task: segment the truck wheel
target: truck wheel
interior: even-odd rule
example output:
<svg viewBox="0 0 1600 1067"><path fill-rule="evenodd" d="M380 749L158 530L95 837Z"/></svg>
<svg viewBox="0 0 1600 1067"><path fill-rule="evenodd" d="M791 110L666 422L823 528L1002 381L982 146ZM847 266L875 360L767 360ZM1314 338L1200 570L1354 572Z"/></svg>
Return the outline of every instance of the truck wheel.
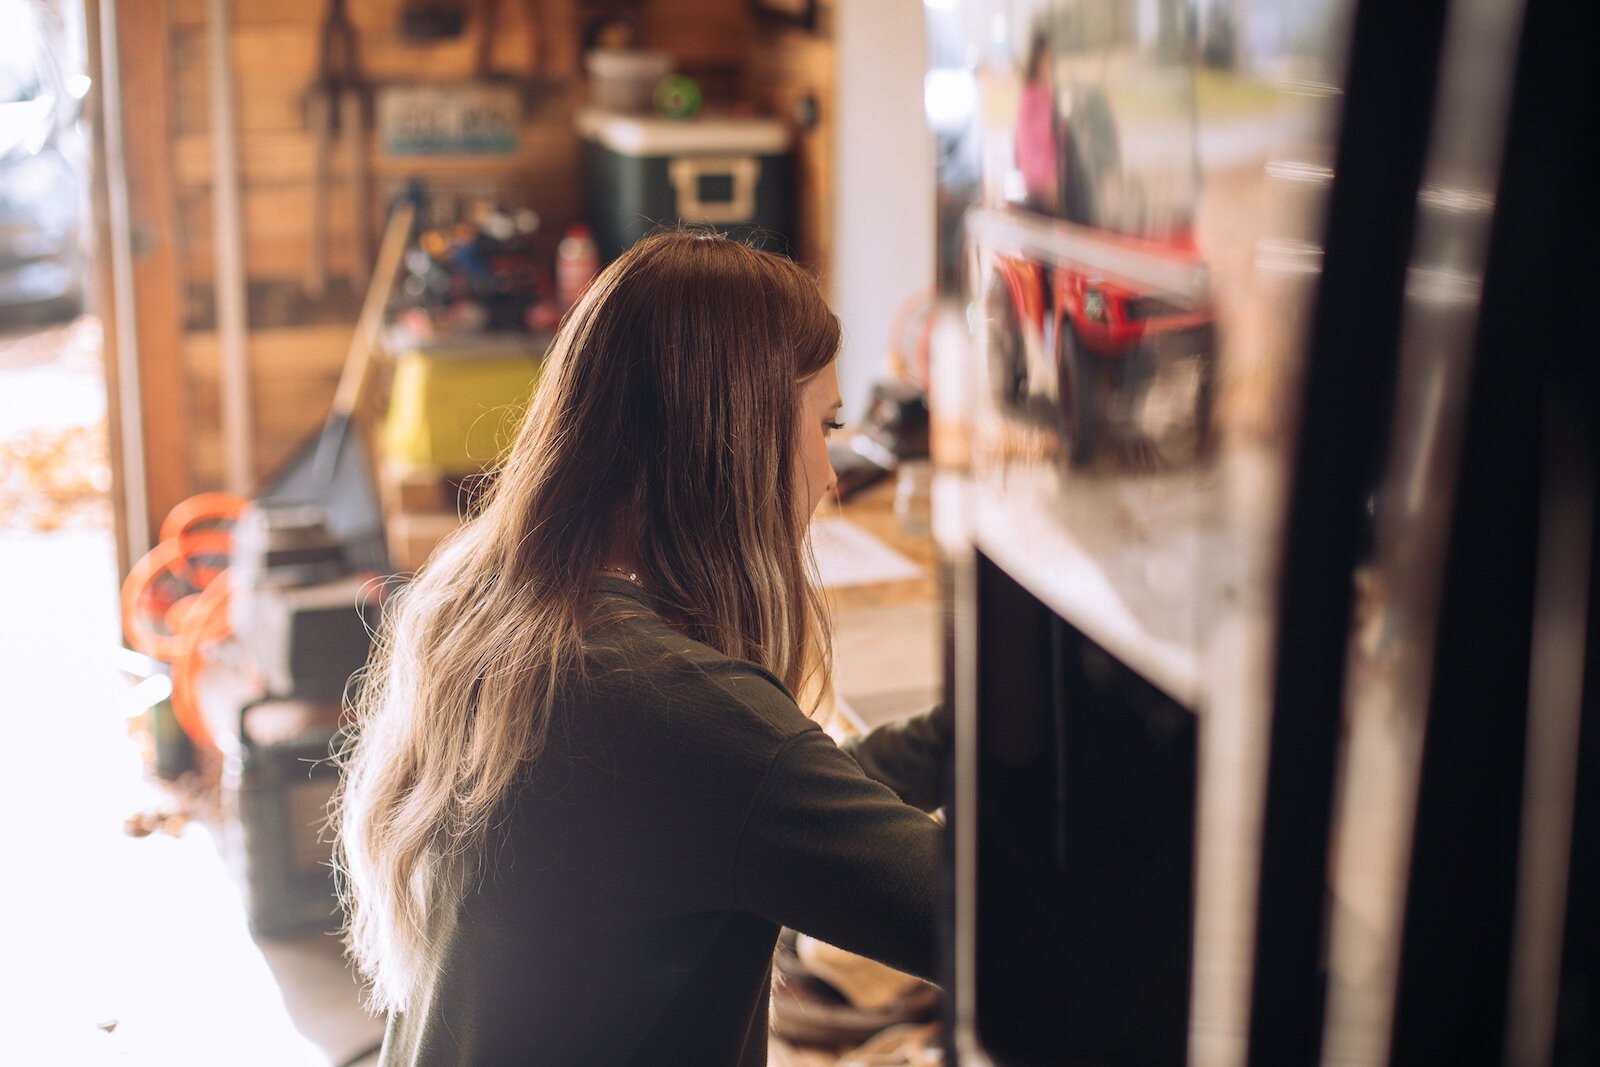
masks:
<svg viewBox="0 0 1600 1067"><path fill-rule="evenodd" d="M1204 332L1201 344L1200 365L1200 381L1196 401L1195 417L1196 457L1202 460L1214 455L1218 436L1214 421L1217 355L1215 329L1208 327Z"/></svg>
<svg viewBox="0 0 1600 1067"><path fill-rule="evenodd" d="M985 301L985 309L990 381L995 400L1004 408L1014 409L1023 406L1026 395L1027 372L1021 327L1008 287L997 273L990 281Z"/></svg>
<svg viewBox="0 0 1600 1067"><path fill-rule="evenodd" d="M1133 357L1129 399L1130 428L1136 428L1139 453L1145 466L1157 470L1179 469L1204 461L1211 453L1214 442L1212 430L1212 412L1215 387L1215 367L1214 334L1208 329L1195 337L1193 353L1183 357L1182 364L1192 364L1193 395L1190 409L1171 412L1174 421L1152 428L1145 425L1141 413L1149 391L1156 386L1162 373L1171 373L1173 365L1163 366L1153 350L1143 347Z"/></svg>
<svg viewBox="0 0 1600 1067"><path fill-rule="evenodd" d="M1083 466L1092 456L1098 435L1095 402L1095 366L1069 321L1063 321L1058 328L1055 353L1059 387L1056 411L1058 428L1068 453L1068 463L1074 467Z"/></svg>

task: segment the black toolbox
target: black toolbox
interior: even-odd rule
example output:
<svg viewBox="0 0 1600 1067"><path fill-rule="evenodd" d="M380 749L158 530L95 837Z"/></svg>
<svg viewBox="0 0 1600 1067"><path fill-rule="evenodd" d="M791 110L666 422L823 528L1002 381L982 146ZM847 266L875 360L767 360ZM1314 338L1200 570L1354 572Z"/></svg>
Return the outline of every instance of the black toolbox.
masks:
<svg viewBox="0 0 1600 1067"><path fill-rule="evenodd" d="M269 936L337 926L339 919L332 863L332 835L326 825L329 803L338 781L338 771L332 758L342 738L339 702L268 697L245 704L240 710L237 747L231 745L224 766L223 793L234 860L242 875L247 916L256 933Z"/></svg>

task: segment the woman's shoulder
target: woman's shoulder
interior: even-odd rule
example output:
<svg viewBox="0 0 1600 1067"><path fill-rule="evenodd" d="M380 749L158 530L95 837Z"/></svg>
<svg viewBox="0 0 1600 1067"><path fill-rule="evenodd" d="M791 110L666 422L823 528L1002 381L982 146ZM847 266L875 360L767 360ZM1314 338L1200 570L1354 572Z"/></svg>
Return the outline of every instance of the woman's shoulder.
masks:
<svg viewBox="0 0 1600 1067"><path fill-rule="evenodd" d="M681 730L702 727L718 731L742 729L767 735L780 742L812 725L783 684L768 671L754 663L728 656L671 628L644 604L622 598L598 598L586 644L587 703L598 703Z"/></svg>

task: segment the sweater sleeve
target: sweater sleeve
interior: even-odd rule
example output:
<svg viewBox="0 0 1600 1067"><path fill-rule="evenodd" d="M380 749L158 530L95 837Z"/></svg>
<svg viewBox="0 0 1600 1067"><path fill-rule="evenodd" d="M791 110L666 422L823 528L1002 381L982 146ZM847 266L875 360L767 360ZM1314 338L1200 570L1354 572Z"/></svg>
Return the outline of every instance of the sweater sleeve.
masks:
<svg viewBox="0 0 1600 1067"><path fill-rule="evenodd" d="M888 788L874 781L822 731L813 727L789 739L777 754L749 812L739 839L734 888L738 907L834 945L930 980L934 977L935 910L937 897L940 829L930 818L899 800Z"/></svg>
<svg viewBox="0 0 1600 1067"><path fill-rule="evenodd" d="M853 757L869 777L888 786L904 801L925 811L932 811L942 804L942 769L951 749L953 722L942 704L919 715L883 724L864 735L848 739L839 746Z"/></svg>

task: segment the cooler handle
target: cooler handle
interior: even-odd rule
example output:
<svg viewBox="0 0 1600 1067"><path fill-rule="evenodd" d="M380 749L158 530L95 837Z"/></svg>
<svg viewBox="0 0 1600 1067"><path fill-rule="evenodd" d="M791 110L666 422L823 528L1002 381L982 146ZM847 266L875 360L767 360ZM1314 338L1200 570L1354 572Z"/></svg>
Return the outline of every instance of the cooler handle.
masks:
<svg viewBox="0 0 1600 1067"><path fill-rule="evenodd" d="M755 215L755 194L760 168L758 160L750 157L688 157L675 159L669 164L669 178L676 192L677 214L682 220L718 223L736 223L750 221ZM732 193L727 200L702 200L700 193L700 184L702 177L731 177Z"/></svg>

